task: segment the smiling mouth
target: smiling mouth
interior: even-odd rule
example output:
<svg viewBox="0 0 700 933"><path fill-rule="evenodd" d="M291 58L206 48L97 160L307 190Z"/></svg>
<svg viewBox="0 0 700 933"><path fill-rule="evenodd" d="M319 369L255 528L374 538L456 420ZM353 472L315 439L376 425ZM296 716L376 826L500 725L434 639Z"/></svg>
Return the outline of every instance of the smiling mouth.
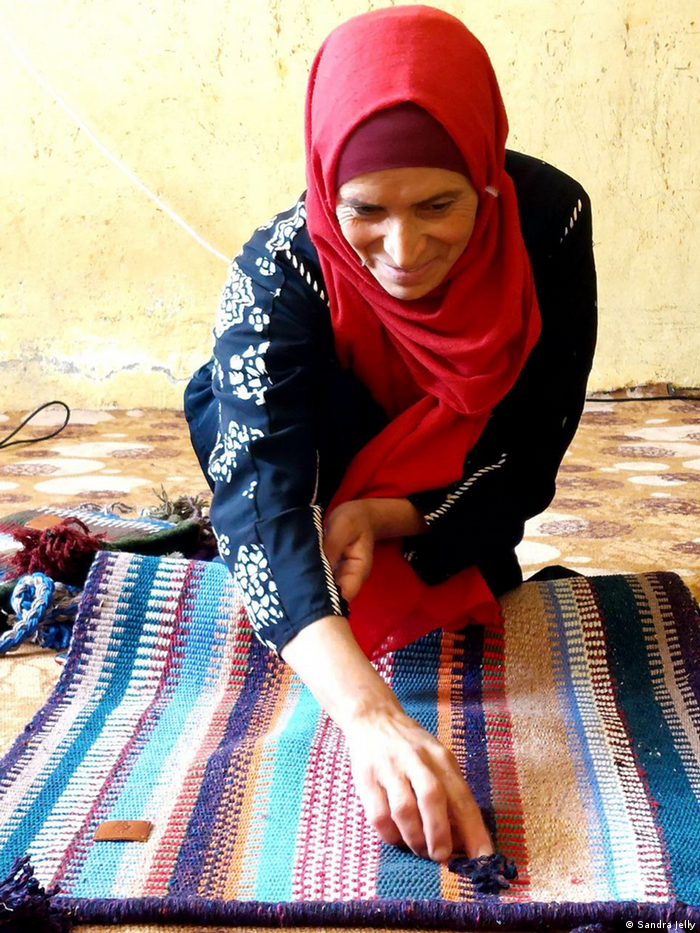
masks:
<svg viewBox="0 0 700 933"><path fill-rule="evenodd" d="M408 270L393 266L381 260L378 260L388 276L388 277L400 284L411 284L421 280L436 260L432 259L426 263L414 269Z"/></svg>

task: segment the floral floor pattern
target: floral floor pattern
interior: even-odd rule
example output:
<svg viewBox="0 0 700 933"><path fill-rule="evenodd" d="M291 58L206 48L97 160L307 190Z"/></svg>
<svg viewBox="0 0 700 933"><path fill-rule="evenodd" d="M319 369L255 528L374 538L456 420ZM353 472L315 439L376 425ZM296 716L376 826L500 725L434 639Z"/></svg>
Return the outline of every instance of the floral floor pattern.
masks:
<svg viewBox="0 0 700 933"><path fill-rule="evenodd" d="M700 600L700 402L671 400L588 401L578 433L560 468L556 498L547 511L529 522L518 554L526 577L549 564L562 564L588 575L664 570L677 572ZM137 510L158 507L161 488L173 499L183 493L210 499L211 494L191 447L183 413L175 410L138 410L72 411L68 426L51 439L13 445L12 441L37 439L58 429L65 419L65 409L56 406L44 408L0 450L0 518L23 509L44 505L77 506L88 501L107 506L119 501ZM51 654L34 646L26 646L0 660L0 755L6 749L47 697L60 671ZM25 412L0 413L0 443L28 416Z"/></svg>

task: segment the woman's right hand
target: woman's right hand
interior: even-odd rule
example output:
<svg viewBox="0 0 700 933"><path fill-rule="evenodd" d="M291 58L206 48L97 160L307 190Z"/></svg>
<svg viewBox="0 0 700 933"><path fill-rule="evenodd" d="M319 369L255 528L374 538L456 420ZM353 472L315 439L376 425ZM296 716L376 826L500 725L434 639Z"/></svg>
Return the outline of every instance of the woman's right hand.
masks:
<svg viewBox="0 0 700 933"><path fill-rule="evenodd" d="M403 842L419 855L443 861L453 853L465 851L469 857L492 854L493 847L479 810L454 756L432 735L405 713L395 695L360 649L345 617L327 616L305 627L283 647L282 657L299 675L346 737L356 788L371 824L385 842L398 845Z"/></svg>
<svg viewBox="0 0 700 933"><path fill-rule="evenodd" d="M417 722L398 709L365 715L344 728L352 765L353 778L368 819L383 841L392 845L405 844L417 855L443 862L453 853L464 852L470 857L492 854L494 849L477 804L463 777L455 756Z"/></svg>

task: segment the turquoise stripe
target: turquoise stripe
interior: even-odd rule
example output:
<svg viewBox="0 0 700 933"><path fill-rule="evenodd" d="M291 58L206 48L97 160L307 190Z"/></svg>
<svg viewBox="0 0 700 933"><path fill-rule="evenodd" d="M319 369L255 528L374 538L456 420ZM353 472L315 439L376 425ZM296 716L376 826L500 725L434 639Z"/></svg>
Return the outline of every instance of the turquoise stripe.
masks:
<svg viewBox="0 0 700 933"><path fill-rule="evenodd" d="M700 875L697 849L700 836L700 810L664 714L655 698L649 667L649 657L635 594L624 579L611 578L598 583L598 600L604 617L609 620L608 637L608 654L618 691L619 706L625 718L638 761L644 770L652 799L660 803L655 817L662 833L662 853L665 844L674 896L687 903L700 903Z"/></svg>
<svg viewBox="0 0 700 933"><path fill-rule="evenodd" d="M121 701L129 682L129 673L133 665L141 631L142 613L138 613L138 625L122 622L123 631L114 630L117 623L113 624L108 647L108 657L120 657L120 671L110 672L109 664L100 674L98 689L106 682L106 688L102 699L73 738L68 739L68 744L32 805L6 840L0 856L0 877L6 875L15 857L28 851L31 843L50 817L51 812L102 729L108 716ZM124 586L131 585L126 592L122 591L116 611L128 607L130 621L134 615L139 595L149 593L158 563L157 559L145 559L139 563L136 574L132 563Z"/></svg>
<svg viewBox="0 0 700 933"><path fill-rule="evenodd" d="M600 785L595 773L584 717L588 718L585 710L595 708L589 683L574 686L573 679L572 660L582 660L584 653L583 638L580 630L578 609L573 598L567 595L567 601L563 606L557 596L555 587L551 587L550 592L554 613L551 630L553 638L552 650L556 688L560 698L562 718L568 736L573 768L588 818L587 827L591 863L595 873L596 895L599 899L607 897L600 890L600 885L606 885L611 899L619 899L614 868L611 833Z"/></svg>
<svg viewBox="0 0 700 933"><path fill-rule="evenodd" d="M441 631L435 631L395 653L392 680L392 687L406 713L422 725L427 731L436 736L438 723L437 708L437 689L441 644ZM420 858L411 852L381 843L377 886L377 898L402 898L432 899L441 897L441 865L426 858ZM422 690L416 690L416 685L420 686Z"/></svg>
<svg viewBox="0 0 700 933"><path fill-rule="evenodd" d="M178 636L178 645L173 649L172 666L151 704L143 731L137 738L137 746L120 769L118 795L111 808L100 815L101 820L124 820L149 819L158 824L158 813L151 812L149 804L152 793L163 777L162 771L187 718L203 692L211 692L217 681L211 674L212 661L220 661L221 649L214 650L214 636L225 634L225 628L214 625L219 613L220 590L216 587L201 586L203 570L200 566L196 579L189 580L186 603L192 604L196 598L196 610L182 635ZM124 843L106 842L91 847L74 883L70 884L71 897L105 897L113 895L112 888L125 854ZM109 800L110 787L106 784L101 793ZM144 606L144 611L156 608L157 602L154 594L152 606ZM159 581L161 590L165 579L161 572ZM172 787L171 793L176 794L180 788ZM131 768L125 780L124 771Z"/></svg>
<svg viewBox="0 0 700 933"><path fill-rule="evenodd" d="M301 813L303 790L307 775L310 749L309 737L315 734L321 709L309 690L302 689L291 716L278 741L263 838L253 899L261 901L282 902L290 901L292 897L292 874L298 834L303 834L307 829L301 825Z"/></svg>

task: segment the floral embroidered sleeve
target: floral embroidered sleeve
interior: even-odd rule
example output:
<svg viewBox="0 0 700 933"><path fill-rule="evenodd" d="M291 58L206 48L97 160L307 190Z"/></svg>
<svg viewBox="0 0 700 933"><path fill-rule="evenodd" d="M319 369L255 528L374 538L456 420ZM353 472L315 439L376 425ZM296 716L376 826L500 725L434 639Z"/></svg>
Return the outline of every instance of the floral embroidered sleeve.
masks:
<svg viewBox="0 0 700 933"><path fill-rule="evenodd" d="M429 525L427 534L403 539L403 553L419 575L428 583L439 583L466 566L478 565L496 595L520 582L520 572L511 552L523 537L525 520L545 510L554 497L556 473L578 427L594 352L597 325L596 278L592 247L591 205L587 195L576 181L537 160L511 153L509 170L516 182L524 237L530 255L542 318L542 334L514 387L494 409L481 438L467 455L463 477L449 487L408 496Z"/></svg>
<svg viewBox="0 0 700 933"><path fill-rule="evenodd" d="M212 387L219 411L217 439L208 462L208 474L214 484L211 518L221 555L240 587L249 618L259 640L277 653L305 625L327 615L347 615L347 606L337 588L322 546L323 508L319 498L319 401L323 367L329 355L327 309L291 262L293 240L304 223L304 205L302 201L258 230L232 263L222 297L214 331Z"/></svg>

